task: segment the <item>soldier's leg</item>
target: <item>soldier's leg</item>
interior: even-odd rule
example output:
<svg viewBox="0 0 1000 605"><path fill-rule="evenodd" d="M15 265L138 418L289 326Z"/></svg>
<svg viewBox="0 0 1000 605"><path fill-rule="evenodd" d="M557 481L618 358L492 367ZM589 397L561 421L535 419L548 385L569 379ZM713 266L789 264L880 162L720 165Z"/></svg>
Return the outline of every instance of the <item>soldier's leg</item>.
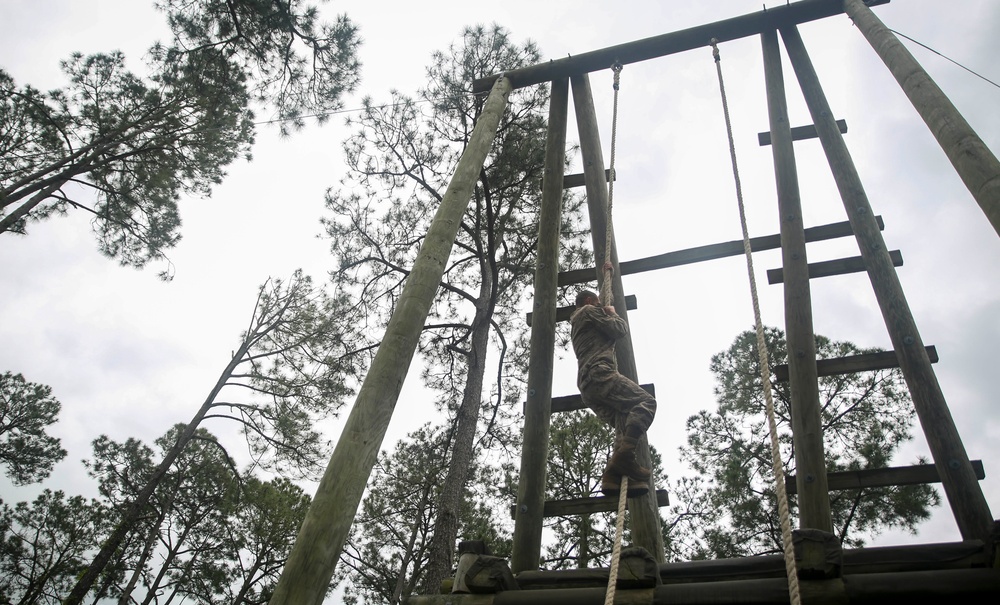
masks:
<svg viewBox="0 0 1000 605"><path fill-rule="evenodd" d="M638 440L645 434L655 415L656 403L654 398L632 381L622 377L616 384L608 396L625 415L624 430L617 440L614 454L609 462L609 466L613 471L637 481L648 481L651 475L650 469L640 466L635 457L635 450Z"/></svg>
<svg viewBox="0 0 1000 605"><path fill-rule="evenodd" d="M605 404L616 412L620 432L616 436L615 448L602 477L602 490L607 494L620 492L620 478L625 475L629 476L629 497L635 497L648 491L648 482L651 475L650 470L640 465L635 458L635 449L638 441L645 433L655 416L656 404L655 399L634 382L620 375L610 382L601 394Z"/></svg>

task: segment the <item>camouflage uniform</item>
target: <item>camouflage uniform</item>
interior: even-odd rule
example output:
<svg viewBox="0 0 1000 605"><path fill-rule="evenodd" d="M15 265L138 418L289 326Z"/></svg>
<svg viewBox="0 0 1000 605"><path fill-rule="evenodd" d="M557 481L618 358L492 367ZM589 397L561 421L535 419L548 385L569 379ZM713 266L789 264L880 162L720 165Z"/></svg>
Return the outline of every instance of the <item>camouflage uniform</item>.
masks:
<svg viewBox="0 0 1000 605"><path fill-rule="evenodd" d="M638 434L645 433L653 420L656 409L656 400L636 383L617 372L614 357L614 342L628 333L627 323L618 315L608 315L601 306L585 305L575 310L570 319L572 344L578 360L578 385L583 401L602 420L626 433Z"/></svg>

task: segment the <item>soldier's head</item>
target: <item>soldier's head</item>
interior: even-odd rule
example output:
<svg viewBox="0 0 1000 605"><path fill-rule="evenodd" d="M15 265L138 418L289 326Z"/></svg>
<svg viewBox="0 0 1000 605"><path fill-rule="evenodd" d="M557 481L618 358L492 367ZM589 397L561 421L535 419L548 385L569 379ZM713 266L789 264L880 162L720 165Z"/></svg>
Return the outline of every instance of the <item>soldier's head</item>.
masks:
<svg viewBox="0 0 1000 605"><path fill-rule="evenodd" d="M600 306L599 296L595 292L587 290L581 290L576 297L576 308L580 308L589 305Z"/></svg>

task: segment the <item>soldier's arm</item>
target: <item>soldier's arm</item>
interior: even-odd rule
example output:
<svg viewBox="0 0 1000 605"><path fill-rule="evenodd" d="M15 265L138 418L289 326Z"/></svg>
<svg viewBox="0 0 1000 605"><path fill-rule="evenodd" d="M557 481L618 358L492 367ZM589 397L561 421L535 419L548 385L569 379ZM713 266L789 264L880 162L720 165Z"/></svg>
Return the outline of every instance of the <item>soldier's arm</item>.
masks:
<svg viewBox="0 0 1000 605"><path fill-rule="evenodd" d="M628 331L626 322L618 314L609 314L602 308L594 307L595 311L592 315L594 323L603 333L612 338L617 339L626 335Z"/></svg>

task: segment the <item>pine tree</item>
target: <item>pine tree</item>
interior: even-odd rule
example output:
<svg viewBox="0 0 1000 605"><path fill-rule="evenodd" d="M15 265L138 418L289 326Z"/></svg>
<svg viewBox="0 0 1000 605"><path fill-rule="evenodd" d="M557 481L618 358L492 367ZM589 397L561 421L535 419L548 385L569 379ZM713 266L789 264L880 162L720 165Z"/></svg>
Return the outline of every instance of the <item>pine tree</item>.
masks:
<svg viewBox="0 0 1000 605"><path fill-rule="evenodd" d="M748 331L739 335L729 349L712 357L711 368L716 378L717 409L692 416L687 421L688 439L681 456L701 475L703 483L687 483L688 502L699 517L696 537L686 536L690 556L732 557L781 552L781 543L757 354L755 333ZM888 467L901 445L910 439L915 412L897 368L823 377L819 379L821 413L827 472ZM830 494L834 531L846 547L859 547L882 530L892 527L914 531L919 522L928 518L930 508L939 504L939 495L928 485L841 490ZM788 383L774 383L775 407L785 473L795 473L790 425L791 399ZM816 350L820 359L879 352L816 335ZM788 363L783 331L768 327L765 332L770 364ZM795 498L789 503L795 516Z"/></svg>

